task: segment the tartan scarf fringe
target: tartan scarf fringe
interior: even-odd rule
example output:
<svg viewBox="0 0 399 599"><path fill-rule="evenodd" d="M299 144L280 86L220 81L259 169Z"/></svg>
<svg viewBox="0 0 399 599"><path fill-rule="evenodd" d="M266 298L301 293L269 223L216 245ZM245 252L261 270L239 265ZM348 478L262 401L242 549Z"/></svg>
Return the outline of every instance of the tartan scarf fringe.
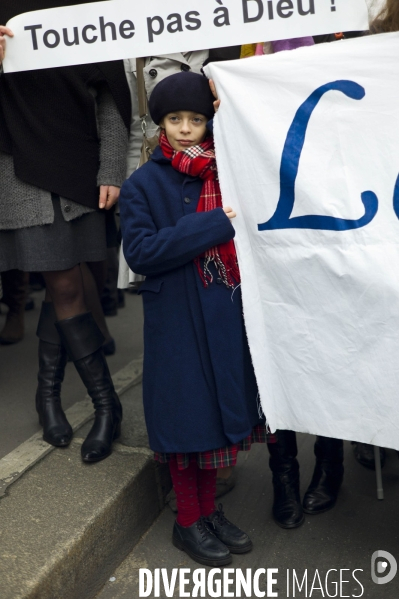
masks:
<svg viewBox="0 0 399 599"><path fill-rule="evenodd" d="M201 266L201 257L197 257L194 261L197 267L201 279L205 287L212 283L214 278L208 264L212 262L217 270L219 276L225 285L230 288L235 288L240 281L240 274L237 261L234 257L230 256L222 260L219 254L216 251L214 256L206 256Z"/></svg>
<svg viewBox="0 0 399 599"><path fill-rule="evenodd" d="M196 212L209 211L222 206L222 200L218 177L213 138L209 137L200 144L179 152L175 151L170 144L163 130L160 136L159 143L164 155L171 160L172 167L179 172L203 179L203 184ZM205 251L202 255L197 257L194 261L201 279L205 287L212 283L214 278L210 269L210 264L213 263L218 274L223 283L229 288L235 288L240 282L240 275L234 241L230 240L226 243L215 246ZM203 257L203 265L200 263Z"/></svg>

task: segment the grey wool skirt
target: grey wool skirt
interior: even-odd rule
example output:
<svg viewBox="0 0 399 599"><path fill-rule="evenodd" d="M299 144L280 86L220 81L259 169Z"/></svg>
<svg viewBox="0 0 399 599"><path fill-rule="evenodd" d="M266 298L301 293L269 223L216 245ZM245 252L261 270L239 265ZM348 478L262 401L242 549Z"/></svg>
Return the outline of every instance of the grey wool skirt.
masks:
<svg viewBox="0 0 399 599"><path fill-rule="evenodd" d="M62 216L59 199L53 199L54 215L54 223L47 225L30 227L12 230L0 230L0 272L17 269L27 272L42 272L67 270L82 262L92 262L106 260L106 225L105 214L101 212L92 212L68 222Z"/></svg>

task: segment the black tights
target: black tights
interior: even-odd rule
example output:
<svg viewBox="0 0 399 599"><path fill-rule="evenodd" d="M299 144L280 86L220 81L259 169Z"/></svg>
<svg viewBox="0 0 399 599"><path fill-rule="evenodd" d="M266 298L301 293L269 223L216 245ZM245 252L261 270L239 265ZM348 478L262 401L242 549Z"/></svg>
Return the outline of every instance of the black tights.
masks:
<svg viewBox="0 0 399 599"><path fill-rule="evenodd" d="M102 262L96 263L82 263L68 270L53 272L43 272L43 276L46 284L46 296L45 301L52 301L54 306L58 321L68 318L81 314L87 311L91 311L107 342L111 337L104 316L100 300L100 296L105 282L106 263Z"/></svg>

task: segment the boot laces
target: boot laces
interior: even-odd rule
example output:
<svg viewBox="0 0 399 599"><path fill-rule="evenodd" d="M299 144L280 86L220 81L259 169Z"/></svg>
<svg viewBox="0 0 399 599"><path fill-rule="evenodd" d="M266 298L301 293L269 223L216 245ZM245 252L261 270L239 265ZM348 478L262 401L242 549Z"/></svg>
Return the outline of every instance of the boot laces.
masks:
<svg viewBox="0 0 399 599"><path fill-rule="evenodd" d="M201 535L203 539L208 538L206 537L210 535L208 534L213 534L209 528L205 519L202 515L199 520L197 522L197 528Z"/></svg>
<svg viewBox="0 0 399 599"><path fill-rule="evenodd" d="M226 524L230 524L229 520L225 517L223 509L223 505L220 503L216 512L215 513L214 517L217 522L220 526L222 526Z"/></svg>

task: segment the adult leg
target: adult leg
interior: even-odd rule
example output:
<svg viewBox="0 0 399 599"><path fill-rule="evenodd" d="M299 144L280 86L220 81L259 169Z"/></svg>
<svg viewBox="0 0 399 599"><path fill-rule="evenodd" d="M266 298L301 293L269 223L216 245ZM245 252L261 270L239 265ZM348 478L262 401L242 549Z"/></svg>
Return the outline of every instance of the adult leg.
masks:
<svg viewBox="0 0 399 599"><path fill-rule="evenodd" d="M107 266L106 278L101 295L101 302L105 316L116 316L119 305L119 295L117 286L119 265L117 247L112 247L107 249L107 258L106 262Z"/></svg>
<svg viewBox="0 0 399 599"><path fill-rule="evenodd" d="M231 491L235 487L236 481L236 467L234 466L223 468L218 468L217 474L216 487L216 498L221 497Z"/></svg>
<svg viewBox="0 0 399 599"><path fill-rule="evenodd" d="M117 396L102 349L104 338L91 313L86 311L85 297L81 270L78 265L68 271L45 273L46 287L53 301L56 314L58 319L56 326L62 343L72 360L93 402L95 409L95 419L92 427L82 446L82 459L87 462L94 462L106 458L111 452L113 440L119 436L122 417L122 407Z"/></svg>
<svg viewBox="0 0 399 599"><path fill-rule="evenodd" d="M299 464L296 458L297 452L296 435L294 431L280 430L277 433L277 442L268 444L270 456L269 464L273 474L274 501L273 506L273 516L276 523L283 528L295 528L301 525L304 521L304 516L300 500L299 487Z"/></svg>
<svg viewBox="0 0 399 599"><path fill-rule="evenodd" d="M102 273L104 265L102 261L99 263L90 263L90 268L85 262L68 271L61 271L57 273L43 273L49 293L54 302L55 309L60 320L88 311L92 313L97 324L107 343L114 343L107 326L100 301L98 291L98 287L104 279Z"/></svg>
<svg viewBox="0 0 399 599"><path fill-rule="evenodd" d="M374 446L369 444L358 442L352 442L355 459L363 466L371 470L375 470L375 463ZM384 467L386 458L386 453L385 448L380 448L380 457L381 467Z"/></svg>
<svg viewBox="0 0 399 599"><path fill-rule="evenodd" d="M58 321L74 317L87 311L84 292L83 281L80 265L77 265L69 270L53 272L44 272L43 275L45 280L47 293L53 303L56 315Z"/></svg>
<svg viewBox="0 0 399 599"><path fill-rule="evenodd" d="M85 300L89 311L91 311L105 339L103 347L105 355L113 355L116 349L115 342L110 333L105 318L103 308L101 302L101 296L106 278L106 261L98 262L82 263L81 267L85 296Z"/></svg>
<svg viewBox="0 0 399 599"><path fill-rule="evenodd" d="M62 447L68 446L72 438L73 431L62 409L61 402L61 385L63 381L67 357L66 351L61 343L59 335L55 326L56 318L54 307L47 291L45 300L42 305L37 331L39 339L39 346L38 350L39 356L38 386L36 394L36 409L39 415L39 421L43 428L43 439L52 445Z"/></svg>
<svg viewBox="0 0 399 599"><path fill-rule="evenodd" d="M343 446L343 441L339 439L334 439L326 437L318 436L315 443L314 450L316 458L316 463L312 479L303 501L303 508L306 513L311 514L316 514L324 512L334 507L343 478L344 470L343 461L344 457Z"/></svg>
<svg viewBox="0 0 399 599"><path fill-rule="evenodd" d="M86 309L81 291L82 285L79 267L76 267L70 271L43 273L46 284L46 296L42 306L37 329L37 335L39 339L39 346L38 350L39 358L38 386L36 394L36 409L39 415L39 421L43 428L43 439L52 445L62 447L68 446L72 438L73 431L63 411L61 403L61 387L64 377L67 355L55 325L57 319L67 318L85 311Z"/></svg>
<svg viewBox="0 0 399 599"><path fill-rule="evenodd" d="M3 295L2 302L8 306L9 310L6 317L6 322L0 334L0 344L7 345L13 344L22 340L24 336L24 319L25 303L27 294L29 275L19 270L14 269L1 274L3 289Z"/></svg>

